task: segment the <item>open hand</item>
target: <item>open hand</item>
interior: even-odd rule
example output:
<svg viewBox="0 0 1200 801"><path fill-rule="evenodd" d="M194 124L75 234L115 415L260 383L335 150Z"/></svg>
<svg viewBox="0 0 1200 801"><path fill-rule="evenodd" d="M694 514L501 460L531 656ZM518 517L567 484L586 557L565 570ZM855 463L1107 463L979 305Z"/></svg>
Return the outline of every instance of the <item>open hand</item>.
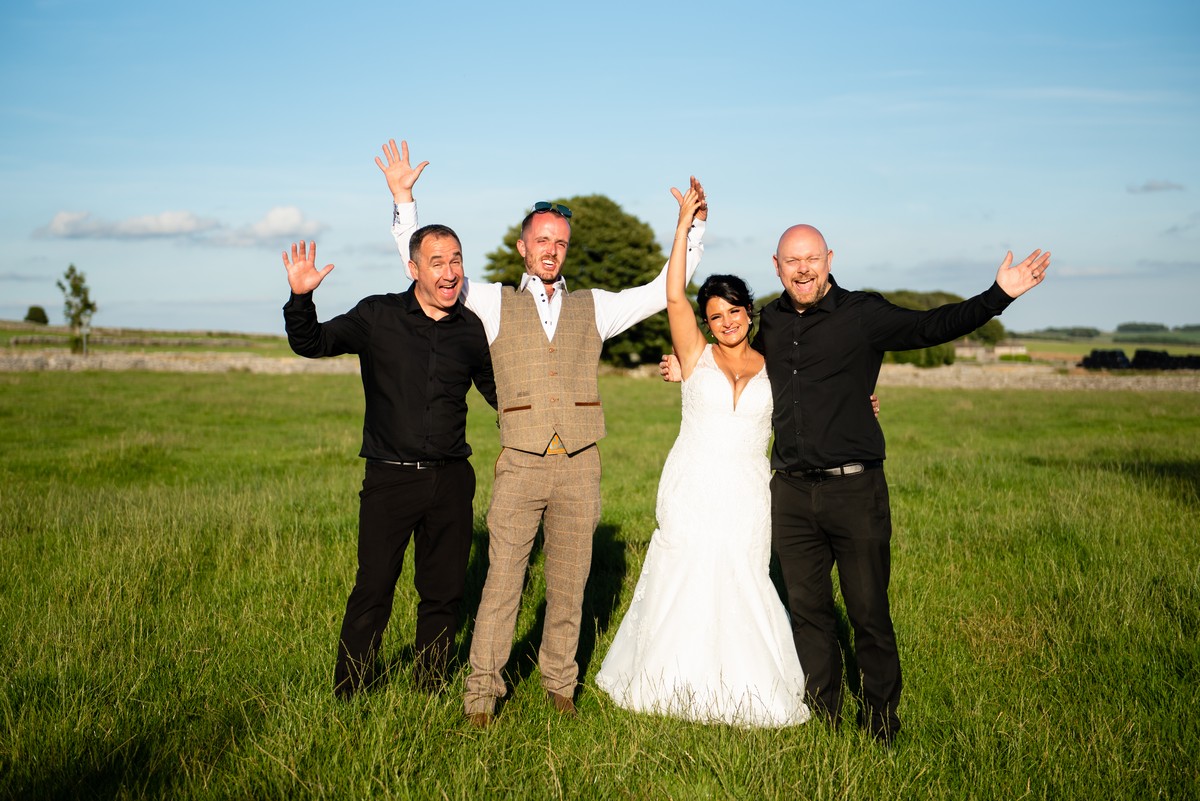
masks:
<svg viewBox="0 0 1200 801"><path fill-rule="evenodd" d="M306 247L305 241L292 244L290 258L287 250L283 251L283 263L288 275L289 286L294 294L306 294L315 290L323 280L334 268L334 264L328 264L322 270L317 270L315 266L316 258L316 246L315 241L311 242L311 247Z"/></svg>
<svg viewBox="0 0 1200 801"><path fill-rule="evenodd" d="M382 147L386 160L386 164L379 157L375 157L375 162L384 175L395 202L413 202L412 189L423 170L430 163L426 160L415 167L411 166L407 142L402 140L398 152L395 140L391 139Z"/></svg>
<svg viewBox="0 0 1200 801"><path fill-rule="evenodd" d="M1042 282L1049 267L1051 254L1040 250L1034 251L1019 264L1012 265L1013 257L1011 251L1007 253L996 275L996 281L1008 296L1015 299Z"/></svg>

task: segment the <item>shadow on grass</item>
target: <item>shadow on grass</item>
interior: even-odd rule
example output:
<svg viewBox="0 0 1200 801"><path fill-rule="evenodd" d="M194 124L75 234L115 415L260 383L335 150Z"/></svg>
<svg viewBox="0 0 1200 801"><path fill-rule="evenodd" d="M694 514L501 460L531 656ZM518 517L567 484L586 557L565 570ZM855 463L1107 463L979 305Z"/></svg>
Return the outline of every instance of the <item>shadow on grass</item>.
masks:
<svg viewBox="0 0 1200 801"><path fill-rule="evenodd" d="M54 727L36 736L22 738L28 743L38 742L38 751L5 766L0 779L0 798L59 799L138 797L173 797L203 768L247 738L266 718L266 706L239 702L237 693L210 695L207 708L184 711L174 706L147 706L136 699L114 700L107 714L79 720L70 728ZM80 669L53 676L20 676L10 679L5 705L20 718L38 718L42 709L47 720L61 720L62 706L75 704L82 693L94 698L112 694L114 683L98 686L96 677ZM157 687L143 686L138 689L150 696L172 696L177 699L190 699L186 679L160 670ZM84 712L95 715L95 708L85 708Z"/></svg>
<svg viewBox="0 0 1200 801"><path fill-rule="evenodd" d="M41 760L37 772L14 772L3 795L10 798L51 799L118 798L124 793L132 796L163 796L171 785L177 771L167 767L173 760L163 750L166 732L145 733L127 740L116 750L102 742L63 743L64 747L73 747L73 753L58 763Z"/></svg>
<svg viewBox="0 0 1200 801"><path fill-rule="evenodd" d="M1157 492L1161 492L1165 489L1171 492L1179 501L1193 505L1200 503L1200 462L1161 460L1150 458L1142 458L1113 463L1101 462L1101 465L1109 469L1116 470L1146 483Z"/></svg>
<svg viewBox="0 0 1200 801"><path fill-rule="evenodd" d="M452 658L451 665L452 672L458 666L468 664L470 646L473 633L473 625L467 625L475 620L480 602L489 564L488 550L489 546L489 537L486 524L478 525L473 530L473 542L465 580L464 595L459 614L458 622L459 630L467 627ZM542 545L540 533L535 539L531 555L531 561Z"/></svg>
<svg viewBox="0 0 1200 801"><path fill-rule="evenodd" d="M1115 458L1109 453L1095 453L1085 459L1026 457L1025 463L1035 467L1072 470L1090 467L1096 467L1140 480L1158 493L1168 493L1181 502L1192 505L1200 505L1200 462L1192 461L1159 459L1149 454L1125 454L1123 458Z"/></svg>
<svg viewBox="0 0 1200 801"><path fill-rule="evenodd" d="M609 629L619 606L621 591L628 567L626 555L627 544L618 538L620 527L601 523L594 536L591 570L584 595L579 647L577 658L581 678L587 675L594 655L596 643Z"/></svg>

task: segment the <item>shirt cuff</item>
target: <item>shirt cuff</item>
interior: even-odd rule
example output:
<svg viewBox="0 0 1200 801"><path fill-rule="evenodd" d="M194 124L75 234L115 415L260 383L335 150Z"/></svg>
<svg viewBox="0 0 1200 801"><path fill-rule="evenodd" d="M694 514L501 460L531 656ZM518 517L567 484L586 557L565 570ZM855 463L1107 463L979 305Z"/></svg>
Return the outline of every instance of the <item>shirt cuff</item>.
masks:
<svg viewBox="0 0 1200 801"><path fill-rule="evenodd" d="M417 219L416 204L415 202L399 203L393 203L393 224L397 224L405 226L410 225L415 225Z"/></svg>
<svg viewBox="0 0 1200 801"><path fill-rule="evenodd" d="M994 309L996 315L1004 310L1015 301L1015 298L1011 297L1001 288L997 282L994 282L990 288L984 292L984 299L985 303L989 309Z"/></svg>
<svg viewBox="0 0 1200 801"><path fill-rule="evenodd" d="M301 309L309 307L314 307L313 292L299 294L292 292L284 308L287 309L292 308Z"/></svg>

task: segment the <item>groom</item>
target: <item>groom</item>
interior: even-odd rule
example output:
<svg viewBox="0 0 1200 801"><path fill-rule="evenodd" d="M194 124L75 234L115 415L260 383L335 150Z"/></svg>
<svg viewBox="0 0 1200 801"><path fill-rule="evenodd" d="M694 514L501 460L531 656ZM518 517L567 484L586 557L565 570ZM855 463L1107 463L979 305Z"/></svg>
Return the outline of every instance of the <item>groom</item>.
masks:
<svg viewBox="0 0 1200 801"><path fill-rule="evenodd" d="M840 588L852 627L863 698L857 722L879 742L889 745L902 727L897 713L901 692L901 670L889 605L891 517L884 471L884 438L874 414L859 399L874 391L884 352L928 347L952 341L975 330L1043 280L1051 254L1037 251L1015 266L1010 253L1005 257L989 290L962 302L918 312L893 305L877 294L840 288L831 274L833 254L820 231L809 225L795 225L782 234L772 261L785 293L762 309L754 347L763 353L774 396L772 467L772 546L780 562L798 655L804 671L810 707L836 726L841 714L843 661L837 638L831 572L837 565Z"/></svg>
<svg viewBox="0 0 1200 801"><path fill-rule="evenodd" d="M772 260L785 293L763 309L755 345L764 355L774 395L772 469L772 539L779 559L793 624L793 634L813 709L836 723L842 706L842 657L837 641L831 575L836 564L842 595L854 632L855 653L862 678L863 705L857 720L876 740L889 745L900 729L901 671L888 601L891 525L888 491L883 469L884 438L877 421L862 403L849 402L874 389L885 351L921 348L948 342L974 331L1044 279L1051 254L1036 251L1014 267L1011 252L1005 257L990 288L976 297L928 311L903 310L873 293L842 289L831 275L833 254L820 231L809 225L796 225L784 231Z"/></svg>

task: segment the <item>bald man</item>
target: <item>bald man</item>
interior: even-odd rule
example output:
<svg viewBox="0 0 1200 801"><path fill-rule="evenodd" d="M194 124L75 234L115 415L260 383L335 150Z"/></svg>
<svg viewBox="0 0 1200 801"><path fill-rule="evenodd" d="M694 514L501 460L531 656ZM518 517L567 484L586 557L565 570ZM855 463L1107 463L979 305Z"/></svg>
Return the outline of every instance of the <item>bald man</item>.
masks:
<svg viewBox="0 0 1200 801"><path fill-rule="evenodd" d="M980 295L926 312L893 306L879 294L842 289L830 274L834 255L820 231L810 225L795 225L782 234L773 260L785 294L763 308L754 346L764 354L773 392L772 508L773 548L780 561L797 651L806 676L809 702L814 711L836 725L841 716L843 668L837 637L831 573L836 564L841 591L854 633L854 650L861 675L862 701L857 722L879 741L890 745L900 728L901 671L888 600L891 526L887 484L884 475L884 437L872 409L860 400L874 391L884 353L939 345L971 333L1043 280L1051 255L1037 250L1016 266L1010 253L1003 259L993 285Z"/></svg>

